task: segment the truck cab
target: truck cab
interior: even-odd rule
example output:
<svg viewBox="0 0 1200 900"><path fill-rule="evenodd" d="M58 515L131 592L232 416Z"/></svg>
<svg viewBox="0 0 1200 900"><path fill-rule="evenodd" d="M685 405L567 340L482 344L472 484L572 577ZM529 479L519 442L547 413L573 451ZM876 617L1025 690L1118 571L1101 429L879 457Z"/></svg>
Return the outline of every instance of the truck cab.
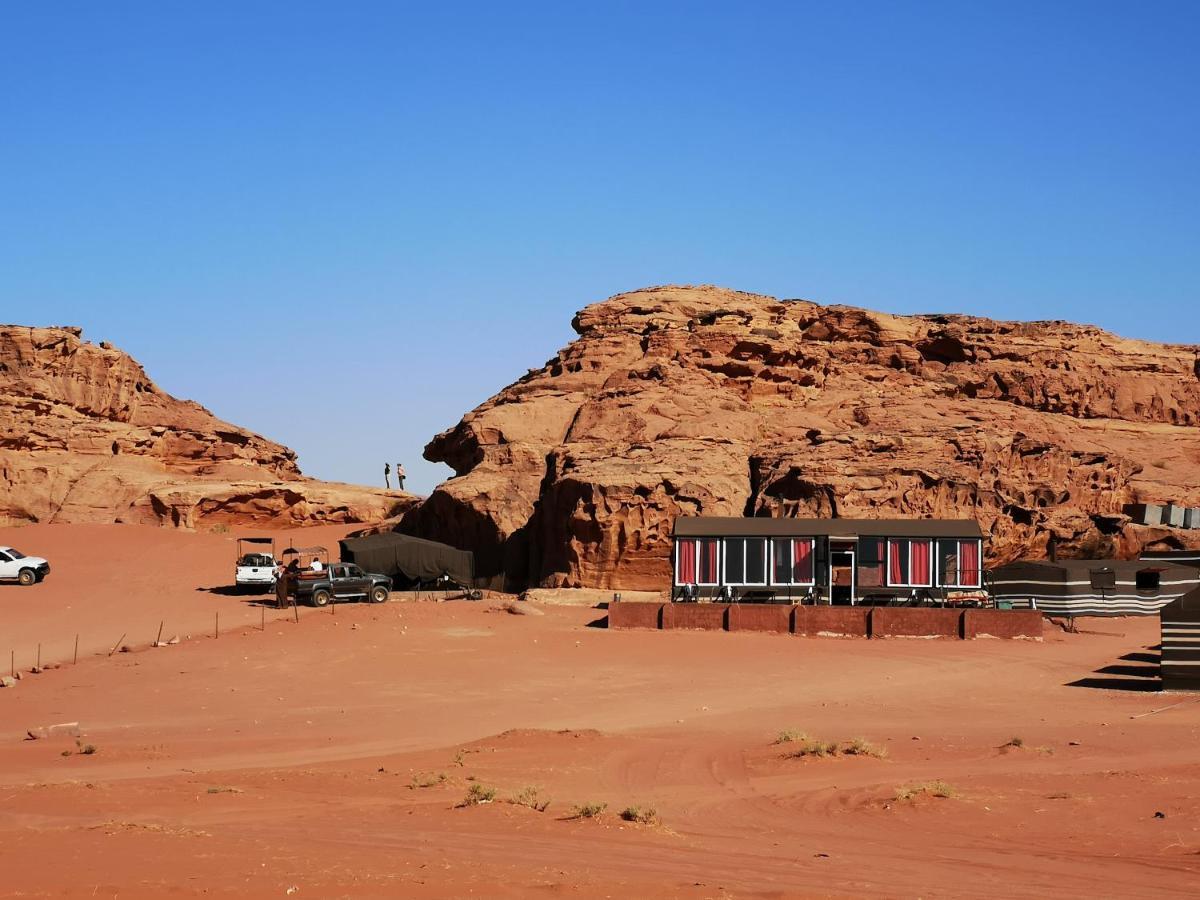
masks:
<svg viewBox="0 0 1200 900"><path fill-rule="evenodd" d="M274 585L278 566L273 538L250 537L237 539L237 557L235 569L235 584L240 588L268 588Z"/></svg>
<svg viewBox="0 0 1200 900"><path fill-rule="evenodd" d="M353 563L336 562L328 564L321 572L302 571L296 579L296 594L298 599L306 599L314 606L322 607L331 602L366 599L372 602L384 602L390 597L391 579L383 575L368 573Z"/></svg>

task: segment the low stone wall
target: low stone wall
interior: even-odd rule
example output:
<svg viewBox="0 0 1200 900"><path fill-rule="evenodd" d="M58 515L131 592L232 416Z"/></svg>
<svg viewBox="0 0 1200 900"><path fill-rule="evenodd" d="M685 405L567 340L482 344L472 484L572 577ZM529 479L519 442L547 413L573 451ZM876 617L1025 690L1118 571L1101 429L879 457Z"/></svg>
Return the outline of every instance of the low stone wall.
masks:
<svg viewBox="0 0 1200 900"><path fill-rule="evenodd" d="M660 603L628 602L623 601L618 603L611 603L608 608L608 628L642 628L659 629L662 625L661 617L664 605Z"/></svg>
<svg viewBox="0 0 1200 900"><path fill-rule="evenodd" d="M794 608L789 605L769 605L734 604L729 607L727 615L727 631L752 631L782 633L789 633L792 629L792 617Z"/></svg>
<svg viewBox="0 0 1200 900"><path fill-rule="evenodd" d="M1042 639L1042 613L1036 610L964 610L940 608L884 607L796 606L745 604L631 602L623 600L608 607L608 627L616 629L638 628L760 632L809 636L875 638L963 638Z"/></svg>
<svg viewBox="0 0 1200 900"><path fill-rule="evenodd" d="M875 638L900 637L925 638L960 638L963 610L942 608L875 607L871 611L870 637Z"/></svg>
<svg viewBox="0 0 1200 900"><path fill-rule="evenodd" d="M989 637L1007 639L1026 639L1041 640L1043 631L1043 616L1039 610L966 610L963 614L963 637L967 639L985 638Z"/></svg>
<svg viewBox="0 0 1200 900"><path fill-rule="evenodd" d="M663 629L724 630L728 604L672 603L663 606L661 620Z"/></svg>
<svg viewBox="0 0 1200 900"><path fill-rule="evenodd" d="M840 637L868 637L870 609L865 607L835 606L794 606L793 631L797 635Z"/></svg>

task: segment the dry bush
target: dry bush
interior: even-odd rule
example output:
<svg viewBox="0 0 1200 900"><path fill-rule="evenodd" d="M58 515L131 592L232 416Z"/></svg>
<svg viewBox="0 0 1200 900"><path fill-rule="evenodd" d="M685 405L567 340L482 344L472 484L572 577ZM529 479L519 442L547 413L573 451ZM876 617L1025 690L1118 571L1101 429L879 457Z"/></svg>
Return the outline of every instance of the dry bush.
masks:
<svg viewBox="0 0 1200 900"><path fill-rule="evenodd" d="M550 804L550 800L540 798L540 789L534 786L525 786L508 801L513 804L530 808L538 812L545 812Z"/></svg>
<svg viewBox="0 0 1200 900"><path fill-rule="evenodd" d="M626 808L620 814L620 818L626 821L644 825L657 825L660 821L656 810L652 807L643 807L634 805Z"/></svg>
<svg viewBox="0 0 1200 900"><path fill-rule="evenodd" d="M493 788L485 787L478 783L472 783L464 799L458 806L463 807L485 804L492 802L495 798L497 791Z"/></svg>
<svg viewBox="0 0 1200 900"><path fill-rule="evenodd" d="M791 743L799 740L806 739L807 735L803 732L797 729L786 729L779 732L774 744L780 744Z"/></svg>
<svg viewBox="0 0 1200 900"><path fill-rule="evenodd" d="M898 789L895 797L896 801L910 801L924 795L944 799L958 797L958 792L955 788L943 781L938 780L905 786Z"/></svg>
<svg viewBox="0 0 1200 900"><path fill-rule="evenodd" d="M447 782L447 775L443 772L438 773L418 773L413 775L409 785L409 789L421 789L436 786Z"/></svg>
<svg viewBox="0 0 1200 900"><path fill-rule="evenodd" d="M597 818L604 813L607 808L607 803L588 802L574 807L575 818L584 818L588 819Z"/></svg>
<svg viewBox="0 0 1200 900"><path fill-rule="evenodd" d="M886 747L875 745L863 738L859 737L846 742L841 749L841 754L855 756L866 756L878 759L884 759L889 755Z"/></svg>

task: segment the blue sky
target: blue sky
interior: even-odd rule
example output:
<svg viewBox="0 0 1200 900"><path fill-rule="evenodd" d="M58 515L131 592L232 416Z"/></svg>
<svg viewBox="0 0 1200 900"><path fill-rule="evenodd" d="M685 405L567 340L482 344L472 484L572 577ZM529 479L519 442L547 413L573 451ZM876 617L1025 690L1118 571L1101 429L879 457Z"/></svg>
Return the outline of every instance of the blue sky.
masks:
<svg viewBox="0 0 1200 900"><path fill-rule="evenodd" d="M296 448L305 471L323 478L378 482L383 460L405 460L416 488L428 490L449 471L418 459L427 439L570 340L570 316L588 302L651 283L717 283L746 290L903 312L958 311L1008 318L1083 320L1147 339L1200 343L1200 230L1199 5L1192 3L376 3L6 3L0 12L0 322L76 325L133 353L165 389ZM338 411L334 429L307 413L317 407Z"/></svg>

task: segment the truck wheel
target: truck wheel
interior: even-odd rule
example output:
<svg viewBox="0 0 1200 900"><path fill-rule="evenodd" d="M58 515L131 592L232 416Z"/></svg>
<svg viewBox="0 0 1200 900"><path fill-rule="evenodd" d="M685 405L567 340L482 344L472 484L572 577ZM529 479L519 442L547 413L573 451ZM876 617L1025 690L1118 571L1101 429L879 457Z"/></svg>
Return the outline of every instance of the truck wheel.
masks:
<svg viewBox="0 0 1200 900"><path fill-rule="evenodd" d="M370 593L370 598L371 602L378 603L386 602L389 597L389 593L388 589L382 586L375 586Z"/></svg>
<svg viewBox="0 0 1200 900"><path fill-rule="evenodd" d="M28 586L33 585L36 581L36 572L32 569L25 568L27 569L21 569L18 575L18 583L23 586Z"/></svg>
<svg viewBox="0 0 1200 900"><path fill-rule="evenodd" d="M313 593L311 598L313 606L322 607L328 605L331 600L331 595L329 591L325 590L318 590Z"/></svg>

